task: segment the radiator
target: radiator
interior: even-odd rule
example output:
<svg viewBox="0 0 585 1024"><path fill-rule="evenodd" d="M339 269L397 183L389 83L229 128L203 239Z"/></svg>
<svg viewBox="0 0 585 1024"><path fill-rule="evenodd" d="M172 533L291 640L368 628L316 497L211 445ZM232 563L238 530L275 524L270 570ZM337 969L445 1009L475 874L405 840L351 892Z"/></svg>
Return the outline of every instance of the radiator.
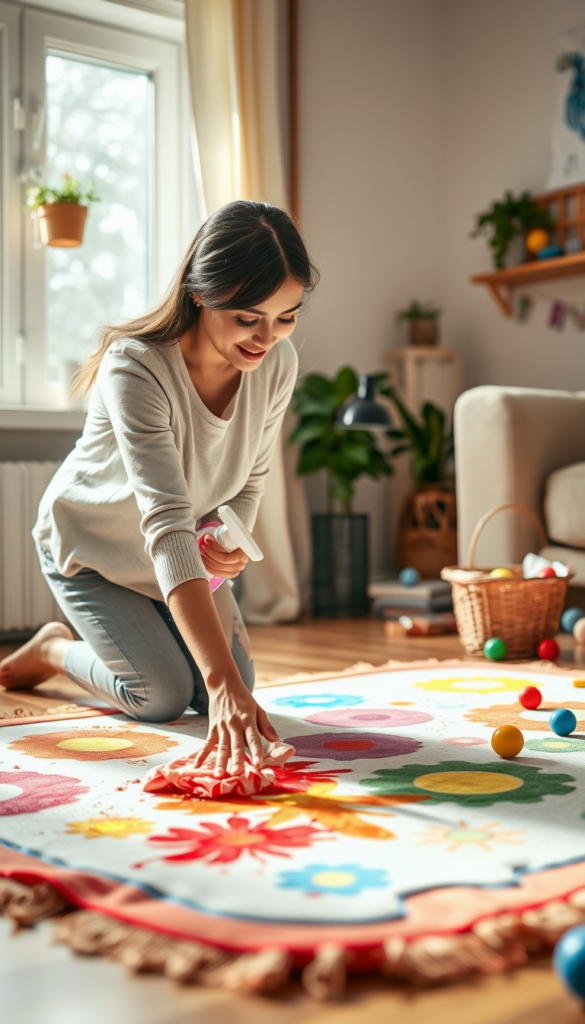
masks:
<svg viewBox="0 0 585 1024"><path fill-rule="evenodd" d="M41 572L31 531L36 521L39 503L44 490L60 464L59 462L9 461L0 463L0 634L20 633L34 630L45 622L56 619L62 621L63 617Z"/></svg>

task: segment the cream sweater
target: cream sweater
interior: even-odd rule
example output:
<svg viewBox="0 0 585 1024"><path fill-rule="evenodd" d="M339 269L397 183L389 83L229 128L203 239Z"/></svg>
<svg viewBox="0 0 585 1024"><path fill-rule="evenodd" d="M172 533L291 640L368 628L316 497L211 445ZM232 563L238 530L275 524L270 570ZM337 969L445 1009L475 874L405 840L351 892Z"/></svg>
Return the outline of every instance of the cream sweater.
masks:
<svg viewBox="0 0 585 1024"><path fill-rule="evenodd" d="M52 480L43 497L33 535L38 544L51 552L59 572L69 578L85 568L94 569L108 580L158 600L186 580L206 577L195 538L196 524L213 517L218 506L227 502L252 530L284 413L295 385L298 362L291 340L281 340L264 358L257 370L243 373L230 418L220 419L207 409L193 386L179 345L155 346L131 338L112 345L104 355L92 393L83 434Z"/></svg>

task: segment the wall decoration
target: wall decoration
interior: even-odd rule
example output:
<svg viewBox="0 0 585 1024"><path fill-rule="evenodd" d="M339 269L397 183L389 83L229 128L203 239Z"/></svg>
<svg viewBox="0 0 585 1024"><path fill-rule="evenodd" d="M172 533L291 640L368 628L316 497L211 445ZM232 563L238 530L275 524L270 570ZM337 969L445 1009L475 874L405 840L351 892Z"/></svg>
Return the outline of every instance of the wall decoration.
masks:
<svg viewBox="0 0 585 1024"><path fill-rule="evenodd" d="M551 190L565 187L575 183L585 181L585 27L559 36L555 75L555 94L551 146L550 168L546 188Z"/></svg>

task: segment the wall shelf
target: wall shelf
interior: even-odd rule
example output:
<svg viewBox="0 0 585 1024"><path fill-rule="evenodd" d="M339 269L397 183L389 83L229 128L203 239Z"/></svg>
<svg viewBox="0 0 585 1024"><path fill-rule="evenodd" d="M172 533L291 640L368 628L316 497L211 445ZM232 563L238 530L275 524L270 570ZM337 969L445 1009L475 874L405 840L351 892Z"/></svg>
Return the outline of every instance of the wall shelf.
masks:
<svg viewBox="0 0 585 1024"><path fill-rule="evenodd" d="M585 251L549 259L535 260L499 271L478 274L471 277L471 283L486 285L503 313L508 317L513 316L512 299L514 290L528 284L576 276L585 274Z"/></svg>
<svg viewBox="0 0 585 1024"><path fill-rule="evenodd" d="M487 286L500 309L509 318L513 313L513 292L529 284L538 283L585 274L585 183L546 193L534 198L539 207L549 211L553 225L550 242L563 248L573 239L581 244L581 251L549 259L534 259L517 266L472 276L470 282Z"/></svg>

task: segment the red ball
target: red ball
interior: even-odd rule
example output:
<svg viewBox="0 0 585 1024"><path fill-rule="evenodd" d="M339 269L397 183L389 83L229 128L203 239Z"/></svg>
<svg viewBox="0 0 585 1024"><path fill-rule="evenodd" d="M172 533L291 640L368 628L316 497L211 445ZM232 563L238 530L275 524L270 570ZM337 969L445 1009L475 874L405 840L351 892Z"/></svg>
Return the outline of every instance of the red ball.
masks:
<svg viewBox="0 0 585 1024"><path fill-rule="evenodd" d="M538 570L537 576L540 578L556 578L556 573L555 569L551 566L546 566Z"/></svg>
<svg viewBox="0 0 585 1024"><path fill-rule="evenodd" d="M549 638L545 638L539 644L537 650L538 655L541 660L554 661L559 657L560 652L560 648L556 640Z"/></svg>
<svg viewBox="0 0 585 1024"><path fill-rule="evenodd" d="M539 689L534 686L530 686L522 690L518 698L521 705L526 709L537 709L542 702L542 695Z"/></svg>

